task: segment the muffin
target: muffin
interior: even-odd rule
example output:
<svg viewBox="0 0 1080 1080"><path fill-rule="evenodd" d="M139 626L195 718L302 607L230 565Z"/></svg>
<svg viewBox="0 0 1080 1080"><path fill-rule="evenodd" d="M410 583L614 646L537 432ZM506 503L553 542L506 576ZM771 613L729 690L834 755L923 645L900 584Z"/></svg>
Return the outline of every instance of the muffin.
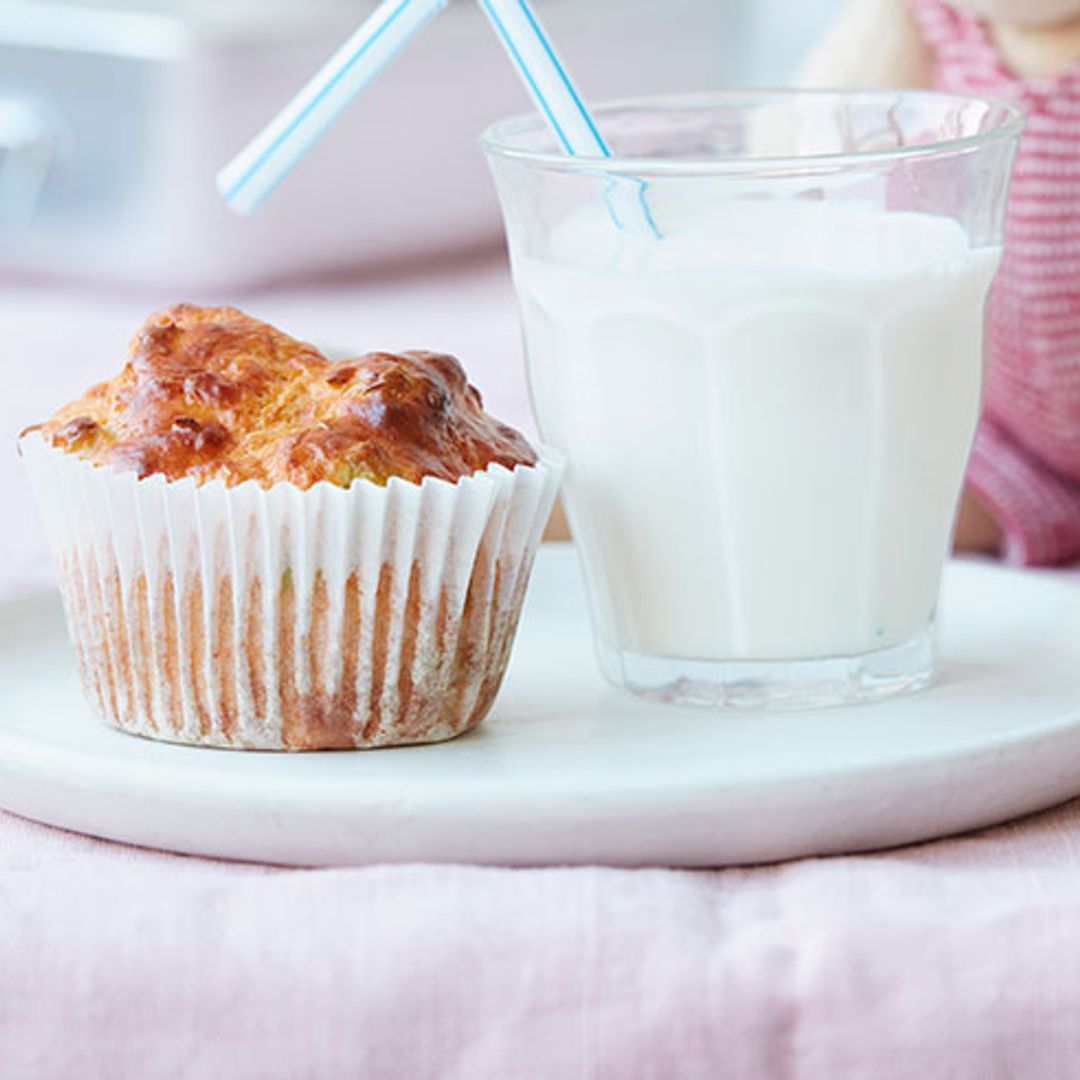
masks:
<svg viewBox="0 0 1080 1080"><path fill-rule="evenodd" d="M150 318L136 335L124 370L22 435L20 445L45 522L86 696L105 721L122 730L167 741L227 747L296 750L370 747L446 740L475 727L489 711L505 672L535 552L556 492L560 464L486 413L455 358L435 352L377 353L338 362L235 309L179 305Z"/></svg>

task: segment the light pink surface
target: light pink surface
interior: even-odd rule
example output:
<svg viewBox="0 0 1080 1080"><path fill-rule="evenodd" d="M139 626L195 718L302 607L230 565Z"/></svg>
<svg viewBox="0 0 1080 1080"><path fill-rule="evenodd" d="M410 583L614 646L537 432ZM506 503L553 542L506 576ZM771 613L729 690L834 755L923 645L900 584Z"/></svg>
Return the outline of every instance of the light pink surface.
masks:
<svg viewBox="0 0 1080 1080"><path fill-rule="evenodd" d="M717 873L567 869L517 871L427 866L312 871L276 870L149 853L58 832L0 813L0 1077L219 1078L383 1077L484 1078L841 1078L1074 1077L1080 1039L1080 802L1009 828L895 853ZM504 272L498 264L478 264L459 275L258 295L241 303L299 335L359 348L432 344L459 352L497 412L512 422L528 423L516 320ZM0 394L0 441L118 364L125 338L144 313L174 297L117 301L84 293L5 288L0 294L5 393ZM0 599L50 579L15 455L0 452L5 527L0 530Z"/></svg>
<svg viewBox="0 0 1080 1080"><path fill-rule="evenodd" d="M1017 826L889 854L718 872L583 869L519 871L427 866L309 871L252 868L135 851L0 817L0 1069L9 1077L212 1078L386 1077L475 1079L682 1078L934 1080L1075 1077L1080 1038L1080 803Z"/></svg>

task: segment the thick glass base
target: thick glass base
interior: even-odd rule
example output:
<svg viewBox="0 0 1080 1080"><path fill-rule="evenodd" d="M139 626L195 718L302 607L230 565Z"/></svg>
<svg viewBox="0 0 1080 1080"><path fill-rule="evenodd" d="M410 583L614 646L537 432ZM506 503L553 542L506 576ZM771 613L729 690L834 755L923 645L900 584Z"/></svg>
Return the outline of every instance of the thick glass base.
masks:
<svg viewBox="0 0 1080 1080"><path fill-rule="evenodd" d="M638 696L666 704L749 710L776 709L803 709L869 702L922 689L933 680L935 652L932 628L910 641L895 647L855 656L785 661L695 661L649 656L600 646L601 667L610 682Z"/></svg>

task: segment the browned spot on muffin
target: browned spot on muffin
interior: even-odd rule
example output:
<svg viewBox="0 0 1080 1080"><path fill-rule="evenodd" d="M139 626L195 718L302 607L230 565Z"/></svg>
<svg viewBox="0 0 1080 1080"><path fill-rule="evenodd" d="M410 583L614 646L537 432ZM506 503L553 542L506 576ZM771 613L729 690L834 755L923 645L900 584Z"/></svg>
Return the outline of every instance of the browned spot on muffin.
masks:
<svg viewBox="0 0 1080 1080"><path fill-rule="evenodd" d="M306 651L311 683L315 689L325 688L325 661L330 644L328 635L329 601L325 577L320 569L316 574L312 589L310 622L306 636Z"/></svg>
<svg viewBox="0 0 1080 1080"><path fill-rule="evenodd" d="M503 585L505 574L502 564L497 562L495 569L495 584L492 597L491 633L487 653L486 668L477 701L469 718L468 726L472 727L480 723L492 706L504 679L527 588L528 578L528 567L523 568L509 588Z"/></svg>
<svg viewBox="0 0 1080 1080"><path fill-rule="evenodd" d="M393 567L388 563L384 563L381 568L376 592L373 625L371 688L367 716L362 733L363 739L369 739L378 731L383 719L382 697L385 686L389 636L393 620L392 601Z"/></svg>
<svg viewBox="0 0 1080 1080"><path fill-rule="evenodd" d="M351 744L354 715L351 708L344 708L340 694L329 694L326 688L326 654L329 647L329 600L326 581L319 572L313 585L311 617L302 654L310 687L308 693L298 695L296 711L283 735L283 745L296 749L317 749L340 748ZM355 687L350 700L355 703Z"/></svg>
<svg viewBox="0 0 1080 1080"><path fill-rule="evenodd" d="M66 450L73 450L85 448L100 432L98 423L86 415L80 415L69 420L57 429L54 436L54 445Z"/></svg>
<svg viewBox="0 0 1080 1080"><path fill-rule="evenodd" d="M133 604L134 616L133 639L133 656L139 704L151 730L158 731L154 701L153 640L149 602L149 588L145 572L136 576Z"/></svg>
<svg viewBox="0 0 1080 1080"><path fill-rule="evenodd" d="M282 740L285 746L292 746L301 719L299 714L296 678L296 598L290 571L285 570L280 583L277 622L277 648L278 652L277 695L282 718L281 723Z"/></svg>
<svg viewBox="0 0 1080 1080"><path fill-rule="evenodd" d="M357 681L361 640L361 588L358 575L354 570L346 581L340 646L342 658L335 708L339 713L348 717L349 742L351 742L362 721L356 714L358 698Z"/></svg>
<svg viewBox="0 0 1080 1080"><path fill-rule="evenodd" d="M489 596L489 603L494 611L502 594L504 586L504 575L501 563L496 559L492 559L492 578ZM492 614L487 621L487 631L486 652L492 656L498 634L499 621Z"/></svg>
<svg viewBox="0 0 1080 1080"><path fill-rule="evenodd" d="M414 680L413 667L416 660L417 640L417 629L419 622L421 601L419 564L414 562L411 568L404 612L397 688L398 696L398 709L403 727L410 728L410 708L413 703Z"/></svg>
<svg viewBox="0 0 1080 1080"><path fill-rule="evenodd" d="M486 655L487 622L489 610L491 571L491 556L486 537L480 544L470 580L460 624L451 692L453 704L452 713L455 717L467 716L471 710L471 702L478 690Z"/></svg>
<svg viewBox="0 0 1080 1080"><path fill-rule="evenodd" d="M257 719L265 720L267 716L268 699L263 622L264 622L261 578L255 577L250 584L246 604L246 615L244 639L245 660L253 710Z"/></svg>
<svg viewBox="0 0 1080 1080"><path fill-rule="evenodd" d="M186 640L187 673L199 730L204 737L212 730L211 712L209 707L206 668L207 644L206 640L202 577L195 573L189 580L185 591L184 606L184 625Z"/></svg>
<svg viewBox="0 0 1080 1080"><path fill-rule="evenodd" d="M231 579L221 575L217 584L211 621L212 629L212 643L211 666L218 713L217 720L223 738L230 739L236 729L237 715L236 658L234 643L235 619Z"/></svg>
<svg viewBox="0 0 1080 1080"><path fill-rule="evenodd" d="M166 697L166 719L176 734L183 734L183 697L180 676L180 650L174 581L172 574L168 573L163 576L160 603L162 622L158 643L158 673L164 677Z"/></svg>
<svg viewBox="0 0 1080 1080"><path fill-rule="evenodd" d="M439 593L435 614L434 635L434 647L435 661L432 691L429 707L433 710L439 721L448 723L452 721L452 701L447 692L452 680L452 675L456 660L453 635L451 628L454 624L450 608L450 591L445 585Z"/></svg>
<svg viewBox="0 0 1080 1080"><path fill-rule="evenodd" d="M487 605L488 613L485 645L483 649L484 667L480 678L476 701L468 715L468 726L475 726L486 714L494 700L505 664L500 662L502 658L501 641L505 618L499 616L503 606L498 603L503 588L503 574L500 562L494 560L493 577Z"/></svg>
<svg viewBox="0 0 1080 1080"><path fill-rule="evenodd" d="M449 620L449 591L444 587L440 591L436 609L435 628L435 648L438 656L444 656L447 648L447 632Z"/></svg>

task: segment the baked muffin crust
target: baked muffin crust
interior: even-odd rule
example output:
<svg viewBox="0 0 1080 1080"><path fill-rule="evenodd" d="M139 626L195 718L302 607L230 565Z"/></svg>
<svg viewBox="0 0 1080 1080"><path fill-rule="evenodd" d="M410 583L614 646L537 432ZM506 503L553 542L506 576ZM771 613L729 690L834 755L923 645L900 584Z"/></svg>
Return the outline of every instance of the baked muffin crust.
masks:
<svg viewBox="0 0 1080 1080"><path fill-rule="evenodd" d="M509 468L537 463L536 453L521 434L485 413L479 392L469 384L457 359L437 352L376 353L331 363L317 350L234 308L180 304L149 318L132 340L128 362L117 377L97 385L37 428L49 444L98 464L134 471L142 478L160 474L167 479L222 480L230 486L253 480L265 488L286 481L304 490L323 480L345 488L358 478L384 485L393 476L416 483L428 475L452 482L497 463Z"/></svg>

